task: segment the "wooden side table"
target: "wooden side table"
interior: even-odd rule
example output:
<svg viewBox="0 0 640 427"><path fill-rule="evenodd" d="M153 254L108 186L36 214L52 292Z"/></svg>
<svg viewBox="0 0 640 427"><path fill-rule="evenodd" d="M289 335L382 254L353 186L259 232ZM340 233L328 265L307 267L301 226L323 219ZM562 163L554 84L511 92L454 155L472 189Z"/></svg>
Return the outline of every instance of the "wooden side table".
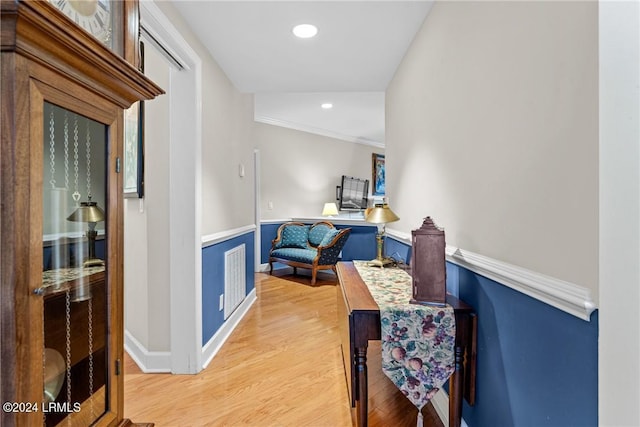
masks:
<svg viewBox="0 0 640 427"><path fill-rule="evenodd" d="M351 406L356 408L356 426L361 427L368 426L368 390L367 357L368 340L381 340L380 310L352 262L338 262L337 267L339 285L337 289L338 319L340 329L343 360ZM475 402L476 351L477 317L472 307L455 297L447 294L447 303L454 308L456 323L455 370L449 381L449 425L459 427L461 423L462 405L463 397L472 406Z"/></svg>

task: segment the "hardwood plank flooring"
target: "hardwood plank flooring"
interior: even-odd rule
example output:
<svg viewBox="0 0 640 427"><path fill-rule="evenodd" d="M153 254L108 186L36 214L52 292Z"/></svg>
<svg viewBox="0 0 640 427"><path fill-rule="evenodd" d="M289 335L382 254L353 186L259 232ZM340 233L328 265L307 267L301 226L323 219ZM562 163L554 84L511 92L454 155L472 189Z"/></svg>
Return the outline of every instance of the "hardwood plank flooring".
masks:
<svg viewBox="0 0 640 427"><path fill-rule="evenodd" d="M342 363L337 318L335 276L324 273L319 275L316 286L310 287L310 276L292 276L290 269L274 271L274 276L262 273L256 273L257 300L206 369L196 375L143 374L128 355L125 361L125 417L137 422L153 422L157 426L288 426L348 427L353 425ZM368 354L370 390L369 426L415 426L417 411L380 371L380 343L371 342ZM442 427L441 421L429 403L423 410L425 426Z"/></svg>

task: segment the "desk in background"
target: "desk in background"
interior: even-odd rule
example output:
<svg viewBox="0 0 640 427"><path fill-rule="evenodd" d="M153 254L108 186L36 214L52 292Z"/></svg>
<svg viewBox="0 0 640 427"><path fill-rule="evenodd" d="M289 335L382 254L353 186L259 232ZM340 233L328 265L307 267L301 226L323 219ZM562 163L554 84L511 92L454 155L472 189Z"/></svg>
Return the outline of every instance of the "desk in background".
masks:
<svg viewBox="0 0 640 427"><path fill-rule="evenodd" d="M369 340L381 340L380 310L352 262L338 262L337 267L339 285L337 289L338 317L341 337L343 360L351 406L356 408L356 426L361 427L367 426L368 402L367 349ZM463 396L471 406L475 400L476 317L472 307L451 295L447 295L447 303L454 308L456 324L455 363L456 368L449 381L449 425L459 427L461 422L462 404Z"/></svg>

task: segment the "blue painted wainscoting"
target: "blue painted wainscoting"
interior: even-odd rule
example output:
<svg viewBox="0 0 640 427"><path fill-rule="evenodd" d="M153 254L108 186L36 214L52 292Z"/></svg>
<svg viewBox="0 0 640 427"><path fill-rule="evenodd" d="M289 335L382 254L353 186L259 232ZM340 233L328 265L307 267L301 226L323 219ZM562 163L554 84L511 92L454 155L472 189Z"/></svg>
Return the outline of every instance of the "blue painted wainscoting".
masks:
<svg viewBox="0 0 640 427"><path fill-rule="evenodd" d="M478 315L476 406L471 407L464 403L463 418L469 427L551 426L556 427L579 426L598 426L598 310L593 312L588 322L448 261L447 266L447 290L474 307ZM410 262L411 247L407 244L389 237L385 241L386 254Z"/></svg>
<svg viewBox="0 0 640 427"><path fill-rule="evenodd" d="M377 230L376 226L368 225L350 225L335 223L336 229L351 228L352 230L347 241L342 250L341 261L362 260L370 260L376 258L376 242L375 237ZM271 248L272 240L276 238L278 228L285 221L274 223L269 222L261 224L261 264L268 264L269 260L269 252ZM317 221L302 221L308 224L312 224ZM280 266L284 267L284 265L277 263L276 269Z"/></svg>
<svg viewBox="0 0 640 427"><path fill-rule="evenodd" d="M219 310L219 295L224 294L225 266L224 253L240 245L245 244L245 262L246 292L247 296L255 287L254 266L254 255L255 251L254 242L255 231L253 230L202 248L202 345L207 344L224 323L224 312Z"/></svg>
<svg viewBox="0 0 640 427"><path fill-rule="evenodd" d="M85 238L73 240L67 243L59 244L55 241L48 241L43 244L43 270L68 267L76 265L82 265L83 260L88 254L88 243ZM104 236L99 236L95 243L96 257L105 261L105 241ZM55 260L59 260L61 265L57 265Z"/></svg>
<svg viewBox="0 0 640 427"><path fill-rule="evenodd" d="M268 264L269 260L269 252L271 248L272 244L272 240L276 238L278 228L283 222L274 223L268 222L270 223L261 223L261 229L260 240L261 249L260 258L262 264Z"/></svg>

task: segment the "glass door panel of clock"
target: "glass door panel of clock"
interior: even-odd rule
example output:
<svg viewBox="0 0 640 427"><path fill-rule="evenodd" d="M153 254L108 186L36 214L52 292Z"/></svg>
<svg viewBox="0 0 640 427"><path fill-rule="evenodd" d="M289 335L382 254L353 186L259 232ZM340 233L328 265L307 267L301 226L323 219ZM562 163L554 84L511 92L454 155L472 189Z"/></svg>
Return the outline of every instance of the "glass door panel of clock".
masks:
<svg viewBox="0 0 640 427"><path fill-rule="evenodd" d="M91 425L107 410L108 366L108 282L106 192L107 126L52 104L44 103L43 174L43 258L44 334L43 367L44 376L42 413L45 425L84 426Z"/></svg>

